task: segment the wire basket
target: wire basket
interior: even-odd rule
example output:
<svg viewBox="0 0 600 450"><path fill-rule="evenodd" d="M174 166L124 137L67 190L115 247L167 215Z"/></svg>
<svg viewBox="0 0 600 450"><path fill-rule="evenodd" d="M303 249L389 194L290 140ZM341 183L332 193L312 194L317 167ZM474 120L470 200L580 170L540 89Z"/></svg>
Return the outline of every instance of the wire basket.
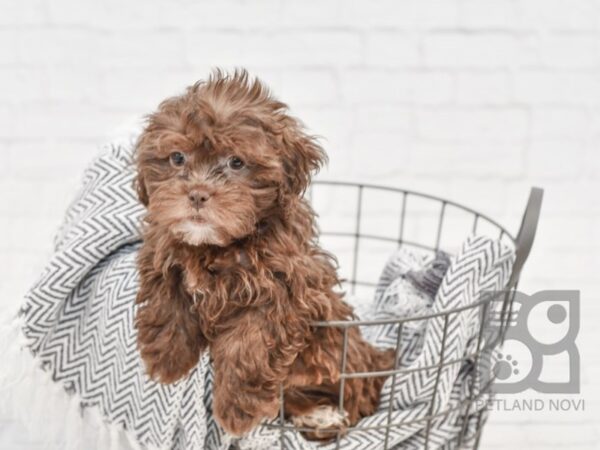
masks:
<svg viewBox="0 0 600 450"><path fill-rule="evenodd" d="M328 198L334 201L324 209L339 208L344 219L330 224L322 215L319 219L320 238L325 247L331 250L324 242L330 238L345 243L333 250L339 260L346 289L350 294L372 299L383 264L392 252L402 246L406 246L433 252L441 250L453 255L469 233L482 233L513 245L516 255L511 274L504 288L493 295L482 296L467 307L457 308L433 314L373 321L361 320L313 323L315 327L340 327L344 334L340 377L339 409L343 410L343 393L345 380L355 376L367 377L392 376L391 398L396 388L396 377L411 368L398 368L398 362L393 370L355 374L345 372L347 330L353 326L367 327L385 324L396 324L400 327L406 322L443 316L446 326L450 315L471 308L487 309L490 302L496 300L501 302L500 323L494 339L482 345L486 322L481 320L476 352L450 361L443 361L443 350L446 345L445 332L442 339L442 358L436 366L417 369L422 370L436 369L436 383L429 413L425 419L425 448L429 448L431 422L459 408L468 408L484 394L490 393L493 379L487 382L455 408L434 412L433 407L442 368L450 364L462 364L468 360L477 364L482 353L500 345L506 333L520 273L532 246L539 217L543 191L538 188L532 188L519 231L515 236L491 218L477 211L446 199L413 191L383 186L342 182L319 181L314 183L307 195L314 205L316 199ZM280 431L280 448L284 449L284 433L290 431L307 431L285 423L282 385L279 422L266 425ZM476 418L475 435L471 434L469 448L478 448L486 415L484 406ZM413 421L396 423L391 422L391 401L387 424L382 427L385 431L384 449L389 449L388 441L391 428L411 425ZM468 419L465 414L458 438L449 445L463 448ZM317 190L326 189L335 191L333 196L319 196ZM368 427L355 426L348 428L347 432L372 429ZM396 362L400 351L400 336L396 343ZM383 203L388 206L383 210L373 211L372 205L379 209ZM361 268L362 260L367 260L368 271ZM371 261L376 253L382 257L378 262ZM338 433L336 443L338 448L342 436ZM377 197L378 202L368 202L371 196ZM375 219L375 225L368 226L367 221ZM460 221L449 216L461 214ZM414 207L420 202L427 205Z"/></svg>

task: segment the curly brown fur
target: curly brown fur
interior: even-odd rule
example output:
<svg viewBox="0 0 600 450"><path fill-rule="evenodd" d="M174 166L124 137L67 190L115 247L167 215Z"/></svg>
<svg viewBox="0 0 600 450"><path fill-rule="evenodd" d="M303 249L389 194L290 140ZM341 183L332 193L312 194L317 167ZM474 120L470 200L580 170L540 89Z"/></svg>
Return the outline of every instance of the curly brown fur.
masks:
<svg viewBox="0 0 600 450"><path fill-rule="evenodd" d="M148 209L143 245L138 260L141 279L136 320L139 349L151 377L166 384L184 377L197 363L202 350L208 349L215 368L214 413L220 424L230 433L243 436L265 418L276 417L279 406L279 385L284 384L285 408L287 416L300 416L323 404L338 405L343 330L339 328L315 328L312 322L352 319L352 311L335 289L339 284L334 259L317 245L314 213L302 196L313 174L326 159L322 149L287 112L286 105L274 99L260 82L250 80L245 70L229 75L217 71L206 81L190 86L183 95L165 100L150 118L137 144L138 196ZM376 410L383 378L350 379L345 383L344 404L351 425ZM382 370L392 366L392 354L375 349L363 340L357 328L349 328L347 372Z"/></svg>

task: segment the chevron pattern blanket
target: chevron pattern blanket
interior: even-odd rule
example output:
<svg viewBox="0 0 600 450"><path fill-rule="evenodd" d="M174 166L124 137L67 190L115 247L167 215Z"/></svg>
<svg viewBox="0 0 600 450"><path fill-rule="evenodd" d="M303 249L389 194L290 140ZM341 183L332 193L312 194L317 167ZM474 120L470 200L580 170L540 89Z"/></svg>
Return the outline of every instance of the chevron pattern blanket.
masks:
<svg viewBox="0 0 600 450"><path fill-rule="evenodd" d="M187 379L168 386L154 383L146 376L136 348L133 324L135 294L138 282L135 260L140 238L140 220L144 212L136 198L132 186L134 175L131 140L111 145L86 171L82 190L70 207L56 240L54 252L43 274L27 295L18 320L22 342L18 352L25 368L19 382L29 379L24 373L45 373L48 379L24 386L15 402L20 403L30 393L39 400L43 390L53 391L52 417L57 416L68 424L60 438L70 437L94 416L94 429L105 430L84 446L81 435L76 436L74 448L101 448L229 449L232 444L243 449L279 448L281 434L266 425L257 429L246 438L235 441L221 430L211 415L212 372L206 355ZM473 351L479 323L478 309L468 309L452 315L446 323L441 317L406 324L402 329L400 368L419 369L397 375L394 390L390 378L383 389L380 412L362 420L359 425L373 427L367 431L352 431L341 440L341 449L383 449L386 441L390 448L422 448L429 428L429 448L456 448L455 440L467 416L466 442L473 437L478 410L473 403L469 409L455 407L469 395L474 375L468 363L446 365L438 377L429 366L461 357ZM402 252L395 254L385 268L369 318L404 317L409 297L416 311L439 312L467 305L476 300L482 290L502 289L510 273L514 252L496 241L482 237L470 237L452 259L434 298L430 281L420 276L419 270L439 258ZM397 325L364 328L365 335L377 346L394 346L399 329ZM299 433L288 431L282 435L286 449L317 449L316 444L305 441ZM430 422L414 420L445 410L449 413ZM385 430L388 421L411 424ZM68 398L64 415L57 411L58 403ZM42 418L49 405L46 400L41 402ZM317 447L334 448L334 444Z"/></svg>

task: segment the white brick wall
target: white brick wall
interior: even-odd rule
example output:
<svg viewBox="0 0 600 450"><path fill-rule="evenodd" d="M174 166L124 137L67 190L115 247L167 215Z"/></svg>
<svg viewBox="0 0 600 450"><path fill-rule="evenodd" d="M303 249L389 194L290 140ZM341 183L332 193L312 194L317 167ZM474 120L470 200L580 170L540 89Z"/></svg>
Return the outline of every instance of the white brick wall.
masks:
<svg viewBox="0 0 600 450"><path fill-rule="evenodd" d="M579 341L586 412L496 413L487 428L482 448L600 448L599 331L600 191L600 0L201 0L147 1L41 0L3 0L0 4L0 274L0 308L12 311L43 265L50 249L51 238L86 164L112 130L130 118L150 111L159 100L207 74L211 66L246 66L270 84L315 133L323 136L332 161L322 177L381 182L443 195L477 208L515 229L530 185L546 187L546 199L537 241L520 286L529 293L548 288L582 289L582 325ZM0 448L37 448L35 443L24 442L14 418L0 418Z"/></svg>

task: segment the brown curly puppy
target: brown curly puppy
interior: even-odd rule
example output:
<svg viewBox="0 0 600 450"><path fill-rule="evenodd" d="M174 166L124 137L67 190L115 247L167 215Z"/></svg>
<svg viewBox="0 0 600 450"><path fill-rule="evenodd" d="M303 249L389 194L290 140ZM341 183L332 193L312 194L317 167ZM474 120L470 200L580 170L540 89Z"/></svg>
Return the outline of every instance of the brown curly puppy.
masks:
<svg viewBox="0 0 600 450"><path fill-rule="evenodd" d="M310 326L315 321L352 319L352 310L334 289L339 283L332 257L317 246L314 213L302 196L314 171L325 161L325 153L312 137L305 134L300 123L288 115L286 105L274 99L260 82L250 80L245 70L229 75L217 71L205 82L197 82L182 95L165 100L150 117L137 145L137 193L148 210L143 244L138 262L141 277L136 322L139 349L150 376L163 383L172 383L185 376L197 363L201 352L208 348L215 368L214 413L220 424L233 435L243 435L264 419L276 417L280 402L279 385L285 386L285 413L298 425L342 428L375 411L384 377L348 379L344 388L344 414L335 414L339 391L343 329ZM355 327L350 329L346 371L357 372L389 369L393 364L393 354L370 347ZM308 435L314 438L332 436L317 431Z"/></svg>

